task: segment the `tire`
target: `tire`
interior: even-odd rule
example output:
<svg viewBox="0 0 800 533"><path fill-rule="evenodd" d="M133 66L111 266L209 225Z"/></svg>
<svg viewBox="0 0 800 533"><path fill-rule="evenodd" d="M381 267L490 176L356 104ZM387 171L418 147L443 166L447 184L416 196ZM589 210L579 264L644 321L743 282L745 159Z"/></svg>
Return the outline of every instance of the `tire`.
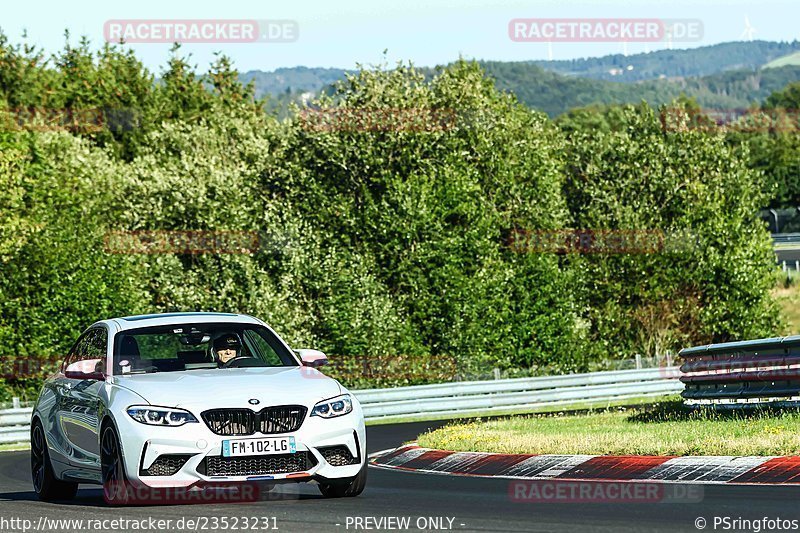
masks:
<svg viewBox="0 0 800 533"><path fill-rule="evenodd" d="M101 478L103 486L103 493L104 501L109 505L125 505L131 503L130 485L125 474L124 462L120 443L113 425L109 424L102 429L100 442L101 468Z"/></svg>
<svg viewBox="0 0 800 533"><path fill-rule="evenodd" d="M362 493L366 485L367 477L368 463L366 460L358 474L348 482L342 483L319 483L319 490L325 498L356 497Z"/></svg>
<svg viewBox="0 0 800 533"><path fill-rule="evenodd" d="M78 487L78 483L62 481L56 478L50 459L43 428L40 422L36 420L33 425L31 432L31 469L33 488L39 499L45 501L69 500L75 497Z"/></svg>

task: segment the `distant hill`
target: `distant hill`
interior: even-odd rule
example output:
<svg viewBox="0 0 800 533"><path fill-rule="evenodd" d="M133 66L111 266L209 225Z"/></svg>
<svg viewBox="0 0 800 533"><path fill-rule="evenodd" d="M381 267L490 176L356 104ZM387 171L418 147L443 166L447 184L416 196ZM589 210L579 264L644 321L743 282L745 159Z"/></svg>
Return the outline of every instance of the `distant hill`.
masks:
<svg viewBox="0 0 800 533"><path fill-rule="evenodd" d="M552 61L533 61L529 62L548 70L569 76L631 83L649 79L707 76L731 70L756 69L774 60L800 51L800 41L786 42L749 41L745 42L731 42L689 49L675 50L665 50L629 55L617 54L600 57Z"/></svg>
<svg viewBox="0 0 800 533"><path fill-rule="evenodd" d="M570 61L481 62L488 74L495 78L498 88L515 93L520 101L533 108L539 109L554 117L572 108L596 104L637 103L644 100L654 105L668 102L683 94L696 98L701 106L721 109L749 107L752 103L759 103L771 93L800 78L800 42L784 43L755 41L728 43L686 50L669 50L628 56L616 55ZM272 72L250 71L239 75L244 82L254 81L257 97L270 96L268 107L285 117L289 101L298 102L345 77L346 69L296 67L278 69ZM619 76L604 77L602 69L622 64L635 66ZM422 68L422 72L433 73L434 69ZM641 80L633 80L632 76L642 76Z"/></svg>
<svg viewBox="0 0 800 533"><path fill-rule="evenodd" d="M254 80L256 89L256 96L260 98L269 95L278 95L287 93L318 92L323 88L343 78L346 70L334 68L312 68L300 66L292 68L282 68L269 72L255 70L240 74L240 79L246 83Z"/></svg>
<svg viewBox="0 0 800 533"><path fill-rule="evenodd" d="M736 70L703 77L672 80L650 80L633 84L564 76L528 63L484 62L483 65L489 75L495 78L497 87L515 93L520 101L533 108L542 110L551 116L556 116L572 108L596 104L637 103L644 100L653 105L667 103L682 94L695 98L700 106L719 109L746 108L755 103L761 103L768 95L792 82L800 80L800 66L790 66L760 70Z"/></svg>

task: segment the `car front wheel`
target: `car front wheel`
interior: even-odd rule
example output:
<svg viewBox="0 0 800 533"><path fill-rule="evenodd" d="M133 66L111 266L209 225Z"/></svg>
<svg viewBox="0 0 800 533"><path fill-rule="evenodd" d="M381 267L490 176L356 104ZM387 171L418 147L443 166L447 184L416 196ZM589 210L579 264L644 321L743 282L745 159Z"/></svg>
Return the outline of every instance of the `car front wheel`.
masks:
<svg viewBox="0 0 800 533"><path fill-rule="evenodd" d="M67 482L58 480L55 476L49 456L48 448L41 423L37 420L32 427L31 436L31 471L34 490L40 500L44 501L67 500L74 498L78 488L78 483Z"/></svg>
<svg viewBox="0 0 800 533"><path fill-rule="evenodd" d="M327 498L354 497L360 495L363 491L366 485L368 464L366 460L357 476L348 482L342 483L319 483L319 489L323 496Z"/></svg>
<svg viewBox="0 0 800 533"><path fill-rule="evenodd" d="M125 474L123 458L119 440L113 426L109 424L104 427L101 436L101 474L103 486L103 494L105 502L110 505L124 505L130 502L130 488Z"/></svg>

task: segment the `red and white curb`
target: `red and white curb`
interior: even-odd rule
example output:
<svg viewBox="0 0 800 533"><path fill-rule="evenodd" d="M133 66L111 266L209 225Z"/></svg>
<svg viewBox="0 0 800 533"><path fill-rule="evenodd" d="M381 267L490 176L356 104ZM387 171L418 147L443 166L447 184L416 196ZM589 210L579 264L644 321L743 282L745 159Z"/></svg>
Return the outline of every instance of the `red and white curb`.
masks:
<svg viewBox="0 0 800 533"><path fill-rule="evenodd" d="M439 474L514 479L648 482L704 483L709 484L800 484L800 456L683 456L622 456L499 454L476 452L455 452L424 448L412 444L395 449L375 453L370 456L370 464L378 468Z"/></svg>

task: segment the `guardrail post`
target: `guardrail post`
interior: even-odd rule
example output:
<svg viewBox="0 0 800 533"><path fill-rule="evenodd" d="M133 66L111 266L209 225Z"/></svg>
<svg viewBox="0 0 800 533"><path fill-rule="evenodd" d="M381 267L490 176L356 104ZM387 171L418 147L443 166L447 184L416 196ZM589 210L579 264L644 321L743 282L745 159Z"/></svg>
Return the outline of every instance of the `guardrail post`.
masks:
<svg viewBox="0 0 800 533"><path fill-rule="evenodd" d="M641 354L637 354L639 353L635 354L635 368L638 370L642 368L642 359Z"/></svg>
<svg viewBox="0 0 800 533"><path fill-rule="evenodd" d="M14 409L16 409L20 408L20 399L17 397L13 397L12 400L12 404Z"/></svg>
<svg viewBox="0 0 800 533"><path fill-rule="evenodd" d="M499 380L501 378L500 375L500 369L498 368L494 368L493 370L494 378L495 380Z"/></svg>

